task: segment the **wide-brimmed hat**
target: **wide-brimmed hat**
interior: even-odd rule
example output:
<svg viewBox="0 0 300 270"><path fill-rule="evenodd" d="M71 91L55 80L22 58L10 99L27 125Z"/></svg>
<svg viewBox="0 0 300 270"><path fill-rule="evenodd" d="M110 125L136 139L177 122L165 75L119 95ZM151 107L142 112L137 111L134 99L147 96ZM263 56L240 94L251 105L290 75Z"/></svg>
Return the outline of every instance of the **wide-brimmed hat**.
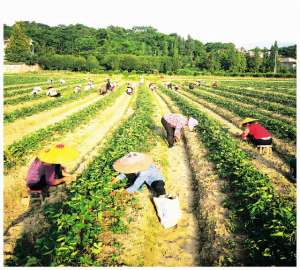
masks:
<svg viewBox="0 0 300 270"><path fill-rule="evenodd" d="M67 146L63 144L58 144L48 149L41 151L38 155L39 160L46 163L55 164L63 164L71 161L75 159L79 156L79 152L75 149L69 146Z"/></svg>
<svg viewBox="0 0 300 270"><path fill-rule="evenodd" d="M143 171L149 168L149 167L153 162L152 158L150 156L143 153L133 152L131 152L114 162L113 167L116 171L124 173L134 173L138 172Z"/></svg>
<svg viewBox="0 0 300 270"><path fill-rule="evenodd" d="M195 119L191 117L190 117L188 121L188 127L193 129L194 127L198 125L198 121Z"/></svg>
<svg viewBox="0 0 300 270"><path fill-rule="evenodd" d="M242 121L241 126L242 126L247 123L250 123L258 120L259 119L250 118L246 118Z"/></svg>

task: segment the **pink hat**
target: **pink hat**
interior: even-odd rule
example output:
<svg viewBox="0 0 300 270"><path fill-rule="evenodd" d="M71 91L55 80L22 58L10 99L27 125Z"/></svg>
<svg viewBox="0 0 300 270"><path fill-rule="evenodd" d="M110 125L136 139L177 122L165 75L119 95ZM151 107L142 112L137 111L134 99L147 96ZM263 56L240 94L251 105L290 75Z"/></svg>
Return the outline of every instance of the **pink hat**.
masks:
<svg viewBox="0 0 300 270"><path fill-rule="evenodd" d="M198 121L195 119L191 117L190 117L188 121L188 126L189 128L193 128L198 125Z"/></svg>

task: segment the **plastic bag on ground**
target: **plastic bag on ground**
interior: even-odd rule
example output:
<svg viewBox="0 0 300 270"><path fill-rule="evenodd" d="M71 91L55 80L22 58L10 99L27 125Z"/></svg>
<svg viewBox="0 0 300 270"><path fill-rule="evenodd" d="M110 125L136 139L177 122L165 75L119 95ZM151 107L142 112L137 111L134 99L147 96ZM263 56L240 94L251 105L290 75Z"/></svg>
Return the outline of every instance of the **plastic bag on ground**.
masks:
<svg viewBox="0 0 300 270"><path fill-rule="evenodd" d="M161 195L161 196L153 198L161 224L165 229L175 226L180 218L181 214L178 196L174 197L173 197L169 195Z"/></svg>

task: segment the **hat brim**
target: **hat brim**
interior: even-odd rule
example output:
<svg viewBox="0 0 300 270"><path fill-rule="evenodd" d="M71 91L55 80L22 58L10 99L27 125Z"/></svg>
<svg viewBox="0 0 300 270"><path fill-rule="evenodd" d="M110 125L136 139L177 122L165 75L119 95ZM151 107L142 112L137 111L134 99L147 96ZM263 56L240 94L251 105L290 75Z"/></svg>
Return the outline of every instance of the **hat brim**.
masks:
<svg viewBox="0 0 300 270"><path fill-rule="evenodd" d="M113 167L116 171L127 174L128 173L136 173L142 171L147 170L153 162L152 158L149 156L144 154L143 159L131 162L127 162L131 160L125 160L122 158L114 162Z"/></svg>
<svg viewBox="0 0 300 270"><path fill-rule="evenodd" d="M41 160L43 162L51 164L64 164L74 160L79 156L79 152L76 150L70 147L67 147L61 148L54 147L49 150L45 150L39 153L38 156L39 160Z"/></svg>
<svg viewBox="0 0 300 270"><path fill-rule="evenodd" d="M252 123L253 122L258 121L258 119L250 118L251 119L244 120L241 125L242 126L248 123Z"/></svg>

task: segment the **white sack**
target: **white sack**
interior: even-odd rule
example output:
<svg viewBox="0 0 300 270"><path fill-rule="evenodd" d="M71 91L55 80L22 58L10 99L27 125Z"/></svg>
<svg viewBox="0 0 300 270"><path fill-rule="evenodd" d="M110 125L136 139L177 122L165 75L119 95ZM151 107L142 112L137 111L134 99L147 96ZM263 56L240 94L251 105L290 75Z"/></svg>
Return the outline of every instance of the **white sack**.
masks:
<svg viewBox="0 0 300 270"><path fill-rule="evenodd" d="M157 211L160 221L160 222L165 229L175 226L178 222L181 216L179 201L178 197L172 197L169 195L161 195L161 196L153 198Z"/></svg>

